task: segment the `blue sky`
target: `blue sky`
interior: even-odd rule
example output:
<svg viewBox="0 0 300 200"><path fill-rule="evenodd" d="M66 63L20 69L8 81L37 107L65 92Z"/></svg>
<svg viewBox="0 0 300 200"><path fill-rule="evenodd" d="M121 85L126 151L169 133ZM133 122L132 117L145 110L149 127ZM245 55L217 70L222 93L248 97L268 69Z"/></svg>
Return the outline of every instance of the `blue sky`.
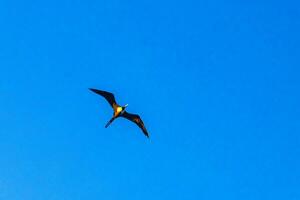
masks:
<svg viewBox="0 0 300 200"><path fill-rule="evenodd" d="M299 66L300 4L295 1L255 1L247 2L215 0L211 1L115 1L84 1L56 0L48 2L34 1L11 1L5 0L0 2L0 109L0 199L11 200L28 200L131 199L198 199L245 199L300 199L300 147ZM113 113L105 100L89 91L89 86L113 92L119 104L129 104L128 111L141 115L151 136L150 140L146 139L134 123L119 118L107 130L103 127Z"/></svg>

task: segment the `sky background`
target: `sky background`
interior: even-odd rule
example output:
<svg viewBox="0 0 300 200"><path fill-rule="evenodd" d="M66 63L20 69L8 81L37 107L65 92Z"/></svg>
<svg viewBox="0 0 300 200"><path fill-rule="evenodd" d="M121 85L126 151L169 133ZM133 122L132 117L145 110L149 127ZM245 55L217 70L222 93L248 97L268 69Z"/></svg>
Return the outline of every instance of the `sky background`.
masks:
<svg viewBox="0 0 300 200"><path fill-rule="evenodd" d="M131 200L174 199L198 200L227 199L233 200L300 199L300 68L300 4L296 1L225 1L221 0L203 1L157 1L127 1L110 0L104 1L64 0L42 1L18 1L1 0L0 5L0 183L0 200L94 200L98 199L113 200L118 199ZM140 114L150 134L149 141L134 123L119 118L108 129L103 128L113 113L104 98L88 91L89 86L114 93L119 104L129 104L126 111Z"/></svg>

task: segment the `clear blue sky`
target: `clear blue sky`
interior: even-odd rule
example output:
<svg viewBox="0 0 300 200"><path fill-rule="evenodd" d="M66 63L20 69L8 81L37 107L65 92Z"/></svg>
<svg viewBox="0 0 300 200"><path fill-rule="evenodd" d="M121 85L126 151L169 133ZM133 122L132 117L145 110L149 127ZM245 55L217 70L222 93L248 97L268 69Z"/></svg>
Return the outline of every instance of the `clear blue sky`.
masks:
<svg viewBox="0 0 300 200"><path fill-rule="evenodd" d="M0 199L7 200L118 200L151 200L155 199L202 200L267 200L296 200L300 199L300 56L300 4L296 1L224 1L220 0L206 1L108 1L61 0L47 1L18 1L1 0L0 8ZM89 91L89 86L113 92L120 104L129 104L128 111L141 114L151 136L149 141L134 124L123 119L116 120L107 130L103 127L113 113L105 100Z"/></svg>

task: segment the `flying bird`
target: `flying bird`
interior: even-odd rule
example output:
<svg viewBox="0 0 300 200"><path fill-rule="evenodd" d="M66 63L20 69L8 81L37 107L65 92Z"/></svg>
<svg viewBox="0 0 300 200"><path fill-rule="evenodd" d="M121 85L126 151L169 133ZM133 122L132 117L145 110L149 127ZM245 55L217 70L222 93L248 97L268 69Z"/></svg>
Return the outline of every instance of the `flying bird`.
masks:
<svg viewBox="0 0 300 200"><path fill-rule="evenodd" d="M91 88L88 88L92 91L104 97L108 102L113 109L113 115L111 119L109 120L105 126L106 129L116 118L121 117L125 118L133 122L137 125L139 126L139 127L143 132L145 136L149 138L149 135L142 120L139 115L129 113L126 111L125 110L128 105L127 103L125 106L121 106L118 104L116 102L115 98L113 94L109 92Z"/></svg>

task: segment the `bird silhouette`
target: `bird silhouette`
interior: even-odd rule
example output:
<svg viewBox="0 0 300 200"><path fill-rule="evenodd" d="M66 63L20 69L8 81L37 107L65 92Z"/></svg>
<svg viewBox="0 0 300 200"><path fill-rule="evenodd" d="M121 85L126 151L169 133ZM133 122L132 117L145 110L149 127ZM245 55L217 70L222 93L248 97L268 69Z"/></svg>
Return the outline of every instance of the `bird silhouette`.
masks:
<svg viewBox="0 0 300 200"><path fill-rule="evenodd" d="M113 115L111 119L109 120L105 126L106 129L115 119L119 117L123 117L135 123L143 132L145 136L149 138L149 135L142 120L139 115L129 113L126 111L125 110L128 105L127 103L125 106L121 106L118 104L116 102L115 98L113 94L109 92L91 88L89 88L89 89L97 94L98 94L105 98L113 109Z"/></svg>

